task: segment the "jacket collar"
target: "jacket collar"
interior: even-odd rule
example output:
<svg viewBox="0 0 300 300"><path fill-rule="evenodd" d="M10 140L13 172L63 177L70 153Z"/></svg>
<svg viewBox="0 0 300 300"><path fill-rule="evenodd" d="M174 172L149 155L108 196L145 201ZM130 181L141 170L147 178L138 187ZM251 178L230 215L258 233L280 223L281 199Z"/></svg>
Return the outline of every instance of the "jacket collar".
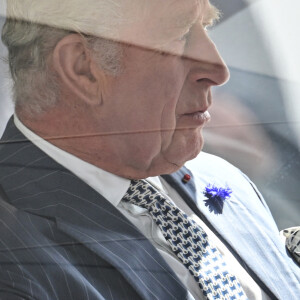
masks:
<svg viewBox="0 0 300 300"><path fill-rule="evenodd" d="M274 221L271 215L267 214L267 211L258 199L248 198L247 192L234 201L228 201L225 205L229 205L222 215L218 215L208 212L203 200L205 198L201 192L197 190L194 175L188 168L184 167L171 175L164 175L163 178L177 191L198 217L202 219L205 223L224 244L249 274L271 299L288 299L299 287L299 271L293 262L287 258L283 243L280 241ZM254 185L249 180L249 194L256 195L260 197ZM183 184L182 179L185 174L189 174L192 178L188 183ZM278 276L280 276L281 287L278 286ZM292 291L283 287L293 286ZM252 210L250 219L248 210Z"/></svg>

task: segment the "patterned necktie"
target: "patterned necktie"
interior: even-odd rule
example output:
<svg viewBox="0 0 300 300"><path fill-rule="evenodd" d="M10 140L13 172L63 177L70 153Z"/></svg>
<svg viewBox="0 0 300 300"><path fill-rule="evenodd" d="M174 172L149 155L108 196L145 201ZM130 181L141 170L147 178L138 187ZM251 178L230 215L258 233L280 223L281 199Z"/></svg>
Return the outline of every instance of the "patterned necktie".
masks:
<svg viewBox="0 0 300 300"><path fill-rule="evenodd" d="M220 252L209 242L208 237L204 230L156 189L144 180L132 180L130 186L122 200L147 209L154 220L159 227L168 243L169 243L173 251L193 276L196 281L199 285L206 299L248 299L236 277L227 271L227 266Z"/></svg>

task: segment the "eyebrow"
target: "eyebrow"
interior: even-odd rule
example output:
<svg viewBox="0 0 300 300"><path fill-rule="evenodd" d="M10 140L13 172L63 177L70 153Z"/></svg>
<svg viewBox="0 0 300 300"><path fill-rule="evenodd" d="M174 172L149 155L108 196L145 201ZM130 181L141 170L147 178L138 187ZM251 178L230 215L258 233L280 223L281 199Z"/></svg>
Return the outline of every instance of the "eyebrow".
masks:
<svg viewBox="0 0 300 300"><path fill-rule="evenodd" d="M158 49L163 45L164 45L171 41L176 37L177 38L182 35L187 33L195 24L200 23L204 27L210 27L214 25L217 20L219 20L221 14L219 10L213 5L209 2L205 5L202 4L202 0L193 0L194 4L198 3L196 7L195 4L193 7L189 6L182 7L182 5L174 5L173 10L174 14L172 14L165 19L166 23L159 23L160 25L159 31L162 33L160 34L156 41ZM182 3L181 0L176 0L173 4Z"/></svg>
<svg viewBox="0 0 300 300"><path fill-rule="evenodd" d="M209 6L208 10L205 15L205 17L203 21L204 24L210 26L214 25L220 18L221 17L221 13L219 9L213 5L211 4L209 4Z"/></svg>
<svg viewBox="0 0 300 300"><path fill-rule="evenodd" d="M191 10L187 12L180 14L177 18L177 25L182 28L188 28L193 26L196 22L200 21L200 16L195 15L195 10ZM221 13L219 9L213 5L209 3L209 6L205 9L205 13L203 17L202 24L206 26L212 26L220 19ZM204 8L199 8L202 9Z"/></svg>

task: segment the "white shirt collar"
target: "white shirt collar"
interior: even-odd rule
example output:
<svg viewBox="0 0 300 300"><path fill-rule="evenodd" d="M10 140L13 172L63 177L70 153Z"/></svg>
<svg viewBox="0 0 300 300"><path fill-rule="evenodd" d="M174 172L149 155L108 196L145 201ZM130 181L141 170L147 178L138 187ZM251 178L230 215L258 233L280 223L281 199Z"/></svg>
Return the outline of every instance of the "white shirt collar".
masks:
<svg viewBox="0 0 300 300"><path fill-rule="evenodd" d="M57 147L38 136L22 123L15 114L14 117L14 122L17 128L36 146L58 163L70 171L108 200L115 206L119 204L128 189L130 185L130 180L108 172L87 162L86 162L75 156ZM150 177L146 179L157 188L165 191L160 181L159 177Z"/></svg>

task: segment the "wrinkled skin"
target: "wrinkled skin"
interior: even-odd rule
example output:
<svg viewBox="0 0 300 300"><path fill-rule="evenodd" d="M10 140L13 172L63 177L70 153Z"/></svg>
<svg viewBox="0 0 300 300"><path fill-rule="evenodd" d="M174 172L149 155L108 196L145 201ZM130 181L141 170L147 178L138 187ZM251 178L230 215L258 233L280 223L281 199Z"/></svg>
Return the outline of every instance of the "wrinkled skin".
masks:
<svg viewBox="0 0 300 300"><path fill-rule="evenodd" d="M67 136L88 136L84 138L49 140L55 145L103 169L126 178L141 178L174 172L187 161L197 156L203 146L202 129L208 119L206 112L211 104L211 87L225 83L228 78L228 71L215 46L208 36L205 27L211 14L210 4L206 1L187 0L183 1L164 0L163 4L159 1L151 1L143 11L143 16L122 29L120 35L123 41L126 37L129 45L124 46L122 60L122 72L117 76L104 76L101 68L94 63L92 59L88 60L83 46L71 47L71 36L64 46L58 46L54 58L54 66L62 66L55 69L61 75L62 99L57 107L43 115L41 119L26 124L44 137L56 135ZM65 74L71 61L74 65L72 73L73 82L67 81ZM41 120L48 126L41 127ZM187 21L193 22L191 29ZM156 51L160 44L162 51ZM63 64L65 58L69 64ZM52 122L59 118L61 122ZM186 21L181 15L186 15ZM52 130L50 124L54 124ZM81 77L86 73L85 78Z"/></svg>

